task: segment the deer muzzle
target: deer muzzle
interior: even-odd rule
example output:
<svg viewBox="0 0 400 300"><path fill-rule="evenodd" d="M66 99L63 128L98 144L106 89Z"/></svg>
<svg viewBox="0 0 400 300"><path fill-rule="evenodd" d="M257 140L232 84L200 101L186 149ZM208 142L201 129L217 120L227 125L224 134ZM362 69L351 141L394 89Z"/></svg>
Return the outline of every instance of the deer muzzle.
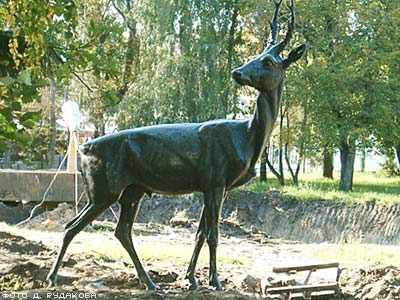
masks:
<svg viewBox="0 0 400 300"><path fill-rule="evenodd" d="M249 76L240 70L240 68L239 68L232 71L232 76L233 78L238 84L243 85L247 85L251 83L251 79L250 76Z"/></svg>

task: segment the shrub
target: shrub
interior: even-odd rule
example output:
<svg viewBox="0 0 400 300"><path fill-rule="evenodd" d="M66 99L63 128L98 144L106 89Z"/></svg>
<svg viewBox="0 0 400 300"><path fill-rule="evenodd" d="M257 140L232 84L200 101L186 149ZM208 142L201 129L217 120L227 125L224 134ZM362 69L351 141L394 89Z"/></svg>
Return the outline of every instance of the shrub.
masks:
<svg viewBox="0 0 400 300"><path fill-rule="evenodd" d="M397 163L394 160L388 159L382 164L383 171L390 177L400 177L400 168Z"/></svg>

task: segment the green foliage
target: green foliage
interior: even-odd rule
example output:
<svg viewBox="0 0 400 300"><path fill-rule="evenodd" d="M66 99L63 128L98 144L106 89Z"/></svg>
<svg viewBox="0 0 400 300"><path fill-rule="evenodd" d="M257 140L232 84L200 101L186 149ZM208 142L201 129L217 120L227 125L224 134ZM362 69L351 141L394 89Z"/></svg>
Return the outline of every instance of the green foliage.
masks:
<svg viewBox="0 0 400 300"><path fill-rule="evenodd" d="M152 1L138 3L135 18L140 21L143 28L140 33L140 53L146 54L139 62L140 71L126 98L122 101L118 121L120 127L129 127L161 123L182 122L195 122L218 118L225 118L228 114L237 112L236 87L230 78L230 72L237 60L234 47L236 43L237 12L240 7L238 1L209 1L185 1L156 3Z"/></svg>
<svg viewBox="0 0 400 300"><path fill-rule="evenodd" d="M28 134L31 136L25 147L15 147L18 152L19 160L21 160L27 165L31 166L35 168L43 169L48 167L49 155L49 146L50 142L51 130L49 116L47 112L42 112L42 118L36 123L34 128L28 130ZM64 154L66 153L68 137L67 138L67 133L58 131L57 132L55 148L55 152L60 154Z"/></svg>
<svg viewBox="0 0 400 300"><path fill-rule="evenodd" d="M394 160L388 159L382 164L382 168L386 175L390 177L400 177L400 168L397 163Z"/></svg>
<svg viewBox="0 0 400 300"><path fill-rule="evenodd" d="M40 116L40 111L28 111L24 108L29 104L39 99L39 88L44 85L48 69L56 70L60 74L65 73L62 67L55 66L54 62L62 56L68 57L67 53L59 46L65 42L65 38L72 36L77 22L76 17L76 9L73 1L31 1L12 0L0 5L0 56L1 65L0 78L0 151L4 151L10 143L17 147L28 143L30 139L27 130L33 128Z"/></svg>
<svg viewBox="0 0 400 300"><path fill-rule="evenodd" d="M88 85L82 89L81 80L71 82L69 92L71 98L80 100L81 107L88 113L90 122L96 126L96 134L104 134L105 125L114 115L117 111L118 105L125 92L123 91L131 81L135 70L133 59L138 59L133 55L129 55L130 51L135 51L135 43L130 43L131 37L135 38L135 33L130 30L135 27L130 20L125 20L125 14L130 13L130 0L105 2L100 0L92 0L77 3L80 20L78 28L79 38L73 45L77 61L76 72ZM111 9L111 2L117 7L118 11ZM129 7L123 7L125 3Z"/></svg>
<svg viewBox="0 0 400 300"><path fill-rule="evenodd" d="M394 66L398 63L398 48L392 39L399 34L395 29L399 19L400 12L392 2L368 1L361 3L357 1L349 1L345 3L338 1L324 2L309 0L297 3L298 27L298 41L306 40L308 44L307 66L299 64L288 70L288 77L292 82L288 88L284 97L286 104L300 105L307 114L308 120L307 128L304 132L305 137L310 138L309 150L332 146L340 147L343 141L351 142L360 147L372 147L371 134L386 140L398 141L398 106L400 102L396 93L399 89L399 69Z"/></svg>
<svg viewBox="0 0 400 300"><path fill-rule="evenodd" d="M24 112L23 105L33 101L38 98L36 87L32 85L29 73L25 70L21 70L15 77L8 76L0 77L0 87L1 91L0 104L0 152L5 151L7 147L7 143L12 141L21 144L25 144L29 137L26 132L26 130L33 127L35 123L39 118L39 112Z"/></svg>
<svg viewBox="0 0 400 300"><path fill-rule="evenodd" d="M299 150L303 144L306 157L318 157L323 149L333 150L348 144L352 150L378 147L385 150L399 145L399 121L400 103L398 95L400 88L399 50L396 41L399 37L399 33L395 28L399 27L400 13L399 6L392 1L324 1L308 0L296 2L297 20L297 34L294 38L294 42L300 43L306 40L309 50L305 58L306 64L297 64L288 69L288 81L283 99L284 111L291 114L290 119L291 129L285 124L284 140ZM275 132L276 139L281 136L279 132Z"/></svg>

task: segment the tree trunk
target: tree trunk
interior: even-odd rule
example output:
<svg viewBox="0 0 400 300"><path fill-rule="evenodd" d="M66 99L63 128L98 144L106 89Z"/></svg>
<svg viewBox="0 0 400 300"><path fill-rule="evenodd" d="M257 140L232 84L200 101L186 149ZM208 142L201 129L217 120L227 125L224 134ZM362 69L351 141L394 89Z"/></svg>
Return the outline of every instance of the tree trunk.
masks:
<svg viewBox="0 0 400 300"><path fill-rule="evenodd" d="M262 182L266 182L267 180L267 173L266 156L266 151L264 151L261 158L260 163L260 181Z"/></svg>
<svg viewBox="0 0 400 300"><path fill-rule="evenodd" d="M397 158L398 165L400 168L400 145L398 145L395 149L396 156Z"/></svg>
<svg viewBox="0 0 400 300"><path fill-rule="evenodd" d="M274 155L274 148L272 144L272 164L269 158L269 145L266 149L266 162L268 166L271 171L277 178L281 186L284 186L285 182L283 166L283 158L284 154L283 147L283 129L284 113L281 106L280 111L280 121L279 125L280 129L279 135L278 158L278 169L277 171L273 165L274 160L275 162Z"/></svg>
<svg viewBox="0 0 400 300"><path fill-rule="evenodd" d="M280 127L279 138L279 151L278 164L279 172L281 176L282 180L281 179L279 180L282 187L284 184L284 180L283 161L283 133L284 135L283 130L284 114L283 109L281 104L280 109L280 122L279 129Z"/></svg>
<svg viewBox="0 0 400 300"><path fill-rule="evenodd" d="M95 125L94 137L97 138L97 137L105 135L105 124L103 118L101 118L99 122L96 124Z"/></svg>
<svg viewBox="0 0 400 300"><path fill-rule="evenodd" d="M295 166L295 170L293 170L290 160L290 152L288 144L285 145L285 160L287 164L287 166L291 175L293 183L296 186L298 186L299 182L299 174L301 166L303 159L303 142L300 146L300 147L298 155L297 162Z"/></svg>
<svg viewBox="0 0 400 300"><path fill-rule="evenodd" d="M52 168L57 168L56 162L55 159L56 137L56 118L55 111L56 89L55 76L52 74L50 78L50 124L51 130L49 148L49 167Z"/></svg>
<svg viewBox="0 0 400 300"><path fill-rule="evenodd" d="M333 179L333 172L334 168L333 161L333 155L332 151L325 149L323 152L323 177L326 178Z"/></svg>
<svg viewBox="0 0 400 300"><path fill-rule="evenodd" d="M118 89L118 101L121 102L129 88L129 84L134 81L133 75L136 75L139 63L140 42L137 36L136 24L136 20L132 19L129 15L132 9L130 0L125 1L125 7L119 7L116 2L112 1L111 2L116 10L122 17L128 30L129 34L128 40L126 46L124 71L122 81Z"/></svg>
<svg viewBox="0 0 400 300"><path fill-rule="evenodd" d="M294 172L291 166L290 157L289 151L290 152L288 143L286 143L284 147L284 157L288 168L292 178L294 185L298 185L298 182Z"/></svg>
<svg viewBox="0 0 400 300"><path fill-rule="evenodd" d="M269 156L269 145L266 149L266 153L265 157L266 159L266 163L271 171L277 178L281 186L284 186L285 182L283 170L282 172L276 170L274 166L273 167L274 157L274 153L275 151L273 146L272 149L272 162L270 161ZM283 151L279 151L279 155L278 159L282 160L282 155ZM281 170L280 167L279 170Z"/></svg>
<svg viewBox="0 0 400 300"><path fill-rule="evenodd" d="M11 154L12 148L11 143L7 143L7 150L5 151L4 162L4 166L2 166L6 169L8 169L12 168L11 158Z"/></svg>
<svg viewBox="0 0 400 300"><path fill-rule="evenodd" d="M288 142L285 143L285 152L284 150L285 160L288 168L292 178L293 184L298 187L298 177L303 157L304 144L303 139L301 139L299 147L299 151L297 155L297 160L295 168L297 169L293 170L291 163L290 156L291 152L291 148ZM287 110L286 117L287 133L287 137L290 137L291 133L289 113ZM303 121L303 128L305 124L305 118Z"/></svg>
<svg viewBox="0 0 400 300"><path fill-rule="evenodd" d="M355 150L347 143L342 143L342 145L340 149L341 169L341 174L339 190L347 192L352 190L353 180L354 167L355 155Z"/></svg>
<svg viewBox="0 0 400 300"><path fill-rule="evenodd" d="M226 73L227 71L227 77L225 77L230 79L230 75L232 68L232 64L234 55L235 41L235 30L237 25L238 9L237 5L234 5L231 20L231 24L229 28L228 47ZM226 84L225 91L225 93L223 97L223 102L224 100L223 107L224 111L223 113L225 119L227 114L230 109L229 100L229 96L231 93L231 84ZM265 169L265 178L264 183L266 180L266 163L264 163L264 166L260 166ZM263 181L263 179L261 179L261 173L260 176L261 181Z"/></svg>
<svg viewBox="0 0 400 300"><path fill-rule="evenodd" d="M365 168L366 156L366 152L365 148L363 149L362 149L361 153L360 164L361 168L361 172L365 172Z"/></svg>
<svg viewBox="0 0 400 300"><path fill-rule="evenodd" d="M276 170L272 164L269 160L267 156L266 161L266 162L272 173L276 176L278 180L280 185L283 186L284 186L285 182L284 178L284 174L277 171Z"/></svg>

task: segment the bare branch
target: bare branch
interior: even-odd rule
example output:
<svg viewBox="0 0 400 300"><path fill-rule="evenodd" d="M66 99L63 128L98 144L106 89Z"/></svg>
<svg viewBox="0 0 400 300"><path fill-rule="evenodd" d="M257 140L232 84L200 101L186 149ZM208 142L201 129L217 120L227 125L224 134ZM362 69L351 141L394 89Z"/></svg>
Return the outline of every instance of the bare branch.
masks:
<svg viewBox="0 0 400 300"><path fill-rule="evenodd" d="M67 64L67 66L70 70L73 75L91 92L93 92L93 91L89 85L83 80L69 64ZM55 50L56 49L51 49L56 59L63 64L65 64L65 63L57 53Z"/></svg>
<svg viewBox="0 0 400 300"><path fill-rule="evenodd" d="M118 6L115 2L115 0L111 0L111 2L118 13L120 14L130 31L134 31L132 27L131 26L130 22L123 11L122 10L122 9L118 7Z"/></svg>
<svg viewBox="0 0 400 300"><path fill-rule="evenodd" d="M90 92L94 92L93 91L89 85L74 71L70 65L68 65L68 66L72 73Z"/></svg>

